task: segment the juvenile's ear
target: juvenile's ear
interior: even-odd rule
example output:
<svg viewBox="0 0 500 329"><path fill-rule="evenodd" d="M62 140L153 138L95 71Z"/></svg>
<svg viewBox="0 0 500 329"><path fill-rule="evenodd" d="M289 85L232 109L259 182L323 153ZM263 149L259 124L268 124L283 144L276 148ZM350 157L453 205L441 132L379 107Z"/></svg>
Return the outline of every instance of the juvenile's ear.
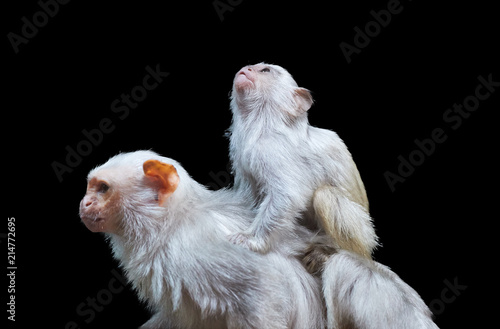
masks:
<svg viewBox="0 0 500 329"><path fill-rule="evenodd" d="M179 183L180 179L176 170L174 166L157 160L148 160L143 163L143 169L146 176L157 184L158 188L158 204L161 206L164 202L176 189Z"/></svg>
<svg viewBox="0 0 500 329"><path fill-rule="evenodd" d="M297 106L298 113L295 115L299 115L309 110L313 103L313 99L311 94L310 91L304 88L299 87L294 89L294 96Z"/></svg>

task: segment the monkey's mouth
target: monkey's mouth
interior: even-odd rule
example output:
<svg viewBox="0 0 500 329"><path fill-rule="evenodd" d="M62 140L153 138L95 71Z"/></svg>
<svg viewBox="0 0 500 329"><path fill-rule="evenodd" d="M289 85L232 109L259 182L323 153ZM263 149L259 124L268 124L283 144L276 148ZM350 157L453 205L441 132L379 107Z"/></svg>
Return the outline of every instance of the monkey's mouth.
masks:
<svg viewBox="0 0 500 329"><path fill-rule="evenodd" d="M244 71L240 71L236 76L234 80L234 84L237 89L244 89L254 85L253 81Z"/></svg>
<svg viewBox="0 0 500 329"><path fill-rule="evenodd" d="M82 221L89 230L93 232L104 232L105 228L105 222L106 222L104 218L99 217L80 215Z"/></svg>

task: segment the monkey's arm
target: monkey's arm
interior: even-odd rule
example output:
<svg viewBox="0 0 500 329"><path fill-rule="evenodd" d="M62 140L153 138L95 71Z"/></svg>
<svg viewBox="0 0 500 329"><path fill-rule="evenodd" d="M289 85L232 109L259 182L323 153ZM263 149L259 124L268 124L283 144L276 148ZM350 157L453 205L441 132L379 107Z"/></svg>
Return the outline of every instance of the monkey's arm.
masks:
<svg viewBox="0 0 500 329"><path fill-rule="evenodd" d="M345 190L341 188L328 185L319 187L314 193L313 198L313 206L318 223L335 242L341 249L352 251L366 258L371 258L372 251L378 245L377 238L372 224L372 220L365 208L353 200Z"/></svg>
<svg viewBox="0 0 500 329"><path fill-rule="evenodd" d="M274 230L287 231L292 230L295 224L295 218L300 215L301 210L305 208L304 202L303 198L290 192L295 190L283 184L268 187L266 195L259 206L256 217L248 229L243 232L229 236L230 241L236 244L241 245L253 251L264 253L270 249L270 238Z"/></svg>

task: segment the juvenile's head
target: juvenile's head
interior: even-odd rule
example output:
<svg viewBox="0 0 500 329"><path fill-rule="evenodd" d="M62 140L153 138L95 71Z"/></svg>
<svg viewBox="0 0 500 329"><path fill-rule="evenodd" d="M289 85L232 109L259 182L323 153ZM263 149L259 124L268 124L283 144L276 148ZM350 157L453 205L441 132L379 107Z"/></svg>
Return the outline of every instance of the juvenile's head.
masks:
<svg viewBox="0 0 500 329"><path fill-rule="evenodd" d="M128 221L138 217L151 217L168 204L168 200L177 189L180 181L179 173L176 168L181 168L179 164L173 160L162 157L151 151L138 151L131 153L122 153L112 158L89 173L86 194L80 203L80 217L87 228L93 232L100 232L121 234Z"/></svg>
<svg viewBox="0 0 500 329"><path fill-rule="evenodd" d="M263 111L280 111L292 116L299 116L307 111L311 106L313 102L312 96L307 89L299 87L290 74L283 68L279 66L263 63L246 66L239 70L233 81L232 100L232 105L233 111L245 113L262 110Z"/></svg>

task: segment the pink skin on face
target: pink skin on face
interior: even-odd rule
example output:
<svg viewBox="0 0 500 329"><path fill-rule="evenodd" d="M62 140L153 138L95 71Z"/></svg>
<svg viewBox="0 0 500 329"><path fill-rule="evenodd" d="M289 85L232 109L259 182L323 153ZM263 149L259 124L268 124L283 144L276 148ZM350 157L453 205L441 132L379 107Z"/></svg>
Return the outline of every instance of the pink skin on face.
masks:
<svg viewBox="0 0 500 329"><path fill-rule="evenodd" d="M80 204L80 216L82 221L89 230L93 232L104 232L104 227L105 219L99 216L99 212L98 212L93 209L89 209L93 204L96 200L89 196L85 196L82 200Z"/></svg>
<svg viewBox="0 0 500 329"><path fill-rule="evenodd" d="M110 189L108 184L94 177L89 181L86 194L80 203L80 217L87 228L93 232L106 232L111 233L116 230L115 216L112 216L117 212L120 203L119 198L119 193Z"/></svg>
<svg viewBox="0 0 500 329"><path fill-rule="evenodd" d="M236 74L234 81L234 85L238 91L250 88L255 85L254 84L255 78L255 74L252 68L252 67L248 66L243 68Z"/></svg>

